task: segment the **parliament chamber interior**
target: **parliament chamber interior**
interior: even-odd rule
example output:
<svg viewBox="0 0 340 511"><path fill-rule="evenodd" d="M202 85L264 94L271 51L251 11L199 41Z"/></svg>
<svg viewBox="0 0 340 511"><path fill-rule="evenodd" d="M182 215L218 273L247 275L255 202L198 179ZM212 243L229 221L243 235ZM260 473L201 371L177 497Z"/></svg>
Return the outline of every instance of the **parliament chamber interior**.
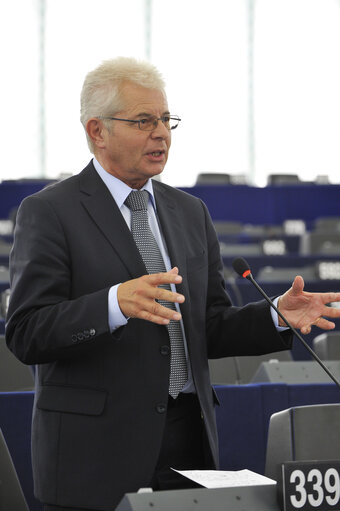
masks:
<svg viewBox="0 0 340 511"><path fill-rule="evenodd" d="M231 265L236 257L245 257L254 277L269 297L277 296L288 289L297 273L303 277L306 291L340 291L340 185L273 180L261 188L234 181L221 174L209 181L209 177L201 175L194 186L183 190L202 199L207 205L215 226L220 243L227 292L236 306L263 299L256 288L247 280L237 275ZM340 391L296 337L290 353L276 353L263 357L236 357L210 361L211 378L221 404L216 409L219 436L221 470L240 470L245 468L265 475L269 424L273 414L295 407L322 405L335 405L340 403ZM34 369L18 362L5 346L4 332L6 310L10 294L9 281L9 255L12 243L16 211L22 199L51 183L47 179L4 180L0 184L0 286L1 298L0 321L0 428L14 468L8 475L8 481L16 475L30 511L38 511L43 508L34 497L30 453L31 413L34 396ZM335 376L340 380L340 320L336 320L336 329L328 334L315 328L303 338ZM270 444L276 444L274 436Z"/></svg>

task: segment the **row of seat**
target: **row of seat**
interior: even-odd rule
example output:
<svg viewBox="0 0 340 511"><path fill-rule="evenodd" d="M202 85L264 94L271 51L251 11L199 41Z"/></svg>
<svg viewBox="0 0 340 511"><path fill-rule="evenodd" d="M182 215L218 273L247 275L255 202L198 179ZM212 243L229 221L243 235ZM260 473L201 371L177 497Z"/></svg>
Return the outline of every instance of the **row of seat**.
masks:
<svg viewBox="0 0 340 511"><path fill-rule="evenodd" d="M236 384L246 384L254 382L266 382L271 381L291 383L312 383L329 382L331 381L329 377L315 361L294 361L290 351L282 351L260 356L254 356L232 357L209 360L209 366L212 383L221 385ZM313 337L312 347L317 356L323 361L331 367L331 372L335 371L340 380L340 331L332 331Z"/></svg>
<svg viewBox="0 0 340 511"><path fill-rule="evenodd" d="M245 185L250 184L249 179L246 174L239 174L221 173L223 172L215 173L210 172L208 173L202 172L197 175L196 181L196 185ZM316 176L315 180L306 182L307 181L302 180L298 174L276 173L267 175L267 185L270 186L295 185L304 184L313 184L320 185L329 184L329 179L327 175L321 175Z"/></svg>
<svg viewBox="0 0 340 511"><path fill-rule="evenodd" d="M308 255L330 255L340 257L340 217L328 217L326 218L319 218L315 220L313 228L307 231L303 220L291 220L287 221L282 225L260 225L242 224L241 222L223 221L214 221L215 228L221 244L221 250L223 255L229 255L244 250L247 255L283 255L287 254Z"/></svg>

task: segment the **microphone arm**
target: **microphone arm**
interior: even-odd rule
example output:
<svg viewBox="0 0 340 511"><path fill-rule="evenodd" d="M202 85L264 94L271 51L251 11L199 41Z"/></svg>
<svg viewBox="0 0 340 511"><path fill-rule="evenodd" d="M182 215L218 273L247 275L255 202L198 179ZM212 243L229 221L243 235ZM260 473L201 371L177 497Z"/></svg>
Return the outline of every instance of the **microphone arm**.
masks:
<svg viewBox="0 0 340 511"><path fill-rule="evenodd" d="M288 321L284 316L278 309L264 291L255 280L252 275L248 265L245 260L241 259L241 273L238 267L240 262L237 258L234 262L233 266L236 272L251 282L262 295L270 305L277 313L286 324L293 332L296 336L302 343L312 356L319 364L333 381L335 382L338 387L340 387L340 383L311 348L297 331ZM242 261L248 268L248 269L242 266Z"/></svg>

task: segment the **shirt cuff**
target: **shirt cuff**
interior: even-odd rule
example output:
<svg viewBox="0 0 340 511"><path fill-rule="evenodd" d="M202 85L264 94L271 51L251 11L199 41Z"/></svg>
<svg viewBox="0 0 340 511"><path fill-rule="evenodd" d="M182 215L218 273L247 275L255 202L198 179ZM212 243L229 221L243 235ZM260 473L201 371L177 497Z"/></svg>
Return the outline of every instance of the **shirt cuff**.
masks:
<svg viewBox="0 0 340 511"><path fill-rule="evenodd" d="M278 332L284 331L288 329L288 327L285 327L279 326L279 317L277 313L272 306L271 308L270 308L273 321L276 328ZM280 297L278 297L273 300L273 302L276 308Z"/></svg>
<svg viewBox="0 0 340 511"><path fill-rule="evenodd" d="M112 333L114 331L118 328L127 324L127 319L121 311L118 302L117 294L117 290L120 284L118 284L111 287L108 294L108 316L110 332Z"/></svg>

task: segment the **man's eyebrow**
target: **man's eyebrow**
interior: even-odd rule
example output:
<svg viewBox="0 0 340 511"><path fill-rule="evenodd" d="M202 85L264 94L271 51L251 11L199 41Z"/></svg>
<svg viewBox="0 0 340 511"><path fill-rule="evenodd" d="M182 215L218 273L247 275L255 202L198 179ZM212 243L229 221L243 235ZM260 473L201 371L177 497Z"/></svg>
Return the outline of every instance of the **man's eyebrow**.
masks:
<svg viewBox="0 0 340 511"><path fill-rule="evenodd" d="M152 117L153 115L153 114L145 112L141 112L143 113L136 114L136 117L140 117L143 118L148 117Z"/></svg>
<svg viewBox="0 0 340 511"><path fill-rule="evenodd" d="M146 118L150 117L154 117L154 114L149 113L145 112L140 113L136 114L136 117L145 118L146 116ZM162 116L166 115L170 115L170 112L168 111L164 111L166 112L163 112Z"/></svg>

